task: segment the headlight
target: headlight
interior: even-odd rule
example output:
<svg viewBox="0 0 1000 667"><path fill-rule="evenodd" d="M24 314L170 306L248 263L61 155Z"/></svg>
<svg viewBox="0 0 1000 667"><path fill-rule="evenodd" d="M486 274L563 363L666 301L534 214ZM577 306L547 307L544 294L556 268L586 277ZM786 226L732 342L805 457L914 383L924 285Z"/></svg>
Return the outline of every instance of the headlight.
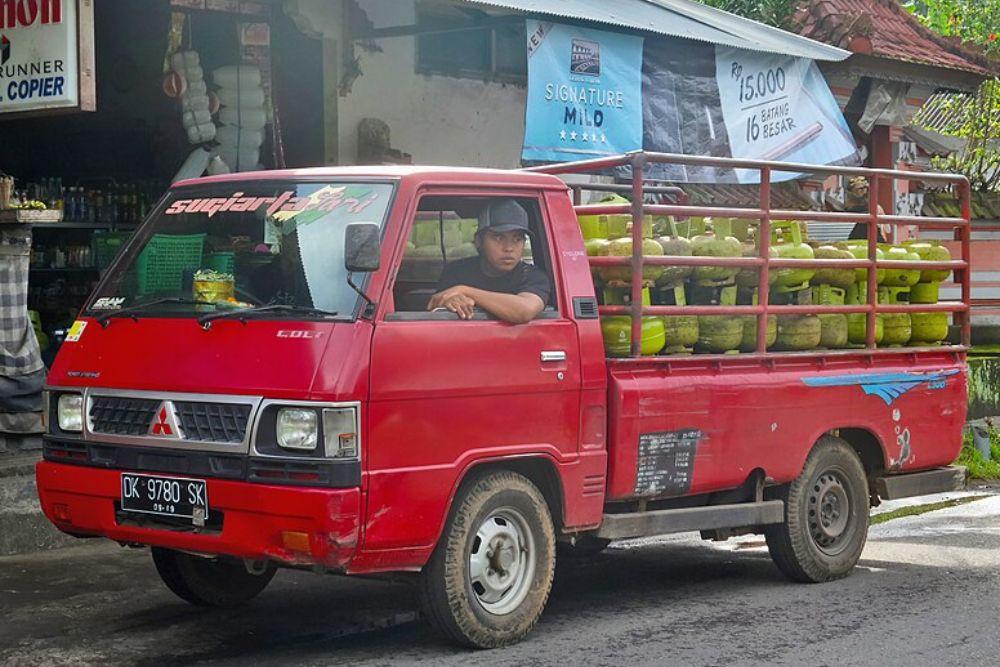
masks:
<svg viewBox="0 0 1000 667"><path fill-rule="evenodd" d="M359 454L359 443L357 410L351 406L347 408L332 408L323 410L325 450L327 457L345 459L357 458Z"/></svg>
<svg viewBox="0 0 1000 667"><path fill-rule="evenodd" d="M59 396L57 406L57 414L58 426L61 431L78 433L82 431L83 421L83 399L81 394L63 394Z"/></svg>
<svg viewBox="0 0 1000 667"><path fill-rule="evenodd" d="M318 416L315 410L292 408L283 408L278 411L276 431L278 445L282 448L296 450L311 451L316 449L318 440Z"/></svg>

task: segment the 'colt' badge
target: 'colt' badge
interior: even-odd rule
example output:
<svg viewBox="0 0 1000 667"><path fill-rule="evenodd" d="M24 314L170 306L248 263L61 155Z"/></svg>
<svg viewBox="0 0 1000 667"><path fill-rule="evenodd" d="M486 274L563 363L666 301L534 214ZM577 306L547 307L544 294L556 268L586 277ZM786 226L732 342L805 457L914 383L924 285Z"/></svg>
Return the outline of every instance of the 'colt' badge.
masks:
<svg viewBox="0 0 1000 667"><path fill-rule="evenodd" d="M164 401L160 406L155 415L150 426L149 435L164 438L180 439L181 436L174 411L174 407L170 401Z"/></svg>

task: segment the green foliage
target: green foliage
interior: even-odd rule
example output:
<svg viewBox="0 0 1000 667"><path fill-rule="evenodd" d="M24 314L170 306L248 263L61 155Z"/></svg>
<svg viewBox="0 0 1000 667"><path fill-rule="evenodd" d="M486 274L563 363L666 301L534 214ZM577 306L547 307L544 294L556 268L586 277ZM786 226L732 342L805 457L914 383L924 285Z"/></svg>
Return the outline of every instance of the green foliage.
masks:
<svg viewBox="0 0 1000 667"><path fill-rule="evenodd" d="M970 503L979 500L992 497L988 495L978 495L931 503L908 506L892 511L879 513L870 517L870 525L875 525L899 518L910 516L915 516L938 510L945 509Z"/></svg>
<svg viewBox="0 0 1000 667"><path fill-rule="evenodd" d="M953 117L946 128L942 128L944 133L965 139L966 143L963 150L933 161L933 166L938 170L961 173L969 179L974 191L1000 191L1000 78L984 82L974 98L955 94L941 104Z"/></svg>
<svg viewBox="0 0 1000 667"><path fill-rule="evenodd" d="M791 16L797 4L797 0L700 0L704 4L747 18L769 25L781 28L788 28Z"/></svg>
<svg viewBox="0 0 1000 667"><path fill-rule="evenodd" d="M982 46L986 54L1000 56L1000 0L909 0L902 5L918 17L925 26L944 36L953 37Z"/></svg>
<svg viewBox="0 0 1000 667"><path fill-rule="evenodd" d="M986 479L995 480L1000 479L1000 433L991 430L991 460L986 460L974 445L971 434L967 434L964 440L962 449L955 464L963 466L968 469L970 477L976 479Z"/></svg>

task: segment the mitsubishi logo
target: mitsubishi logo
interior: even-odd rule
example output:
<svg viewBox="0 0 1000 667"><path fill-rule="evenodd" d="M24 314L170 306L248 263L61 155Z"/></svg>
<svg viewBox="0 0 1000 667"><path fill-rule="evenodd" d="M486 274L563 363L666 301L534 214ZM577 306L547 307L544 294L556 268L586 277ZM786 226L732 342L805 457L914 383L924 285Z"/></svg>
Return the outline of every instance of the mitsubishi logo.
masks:
<svg viewBox="0 0 1000 667"><path fill-rule="evenodd" d="M174 413L172 404L168 401L164 401L161 405L152 422L149 433L150 435L165 438L172 438L177 439L181 437Z"/></svg>

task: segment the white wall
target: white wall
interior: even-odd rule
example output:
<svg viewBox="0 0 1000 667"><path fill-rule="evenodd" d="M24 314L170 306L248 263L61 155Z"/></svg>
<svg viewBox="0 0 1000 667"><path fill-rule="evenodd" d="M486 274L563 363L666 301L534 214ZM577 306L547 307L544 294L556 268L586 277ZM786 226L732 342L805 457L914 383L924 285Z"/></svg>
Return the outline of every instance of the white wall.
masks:
<svg viewBox="0 0 1000 667"><path fill-rule="evenodd" d="M338 100L338 128L340 164L352 164L357 159L357 127L362 118L372 117L384 120L391 128L391 146L412 155L415 164L503 167L518 167L523 136L526 90L521 86L439 76L420 75L415 72L415 40L412 36L378 39L382 52L373 54L357 47L362 75L353 82L351 92ZM376 28L411 24L415 22L414 0L359 0L360 5ZM295 0L299 13L328 39L342 40L342 32L337 12L332 10L330 0ZM325 85L335 87L340 79L327 72Z"/></svg>

